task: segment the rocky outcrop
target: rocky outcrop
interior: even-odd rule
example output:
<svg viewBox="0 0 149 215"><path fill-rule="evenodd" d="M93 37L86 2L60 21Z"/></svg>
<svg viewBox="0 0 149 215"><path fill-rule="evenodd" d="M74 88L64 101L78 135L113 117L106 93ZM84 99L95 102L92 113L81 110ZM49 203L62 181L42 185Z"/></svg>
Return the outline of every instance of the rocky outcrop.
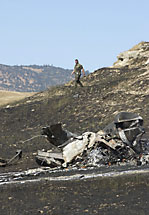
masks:
<svg viewBox="0 0 149 215"><path fill-rule="evenodd" d="M137 45L134 46L134 47L127 51L125 51L121 53L117 56L118 60L115 62L113 66L114 68L119 67L137 68L141 68L148 69L149 71L149 42L142 42Z"/></svg>

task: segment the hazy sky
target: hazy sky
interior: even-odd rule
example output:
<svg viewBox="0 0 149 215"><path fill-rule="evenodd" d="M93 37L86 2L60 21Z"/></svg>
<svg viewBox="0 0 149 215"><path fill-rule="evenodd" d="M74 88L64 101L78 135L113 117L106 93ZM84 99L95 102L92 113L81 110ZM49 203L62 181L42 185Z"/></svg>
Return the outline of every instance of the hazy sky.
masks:
<svg viewBox="0 0 149 215"><path fill-rule="evenodd" d="M85 69L91 72L99 68L106 66L111 66L116 60L116 56L121 52L129 49L134 45L142 41L149 41L149 0L67 0L0 0L0 64L15 65L19 65L23 64L27 65L32 64L37 64L41 65L46 64L72 69L74 65L74 59L78 58L83 65Z"/></svg>

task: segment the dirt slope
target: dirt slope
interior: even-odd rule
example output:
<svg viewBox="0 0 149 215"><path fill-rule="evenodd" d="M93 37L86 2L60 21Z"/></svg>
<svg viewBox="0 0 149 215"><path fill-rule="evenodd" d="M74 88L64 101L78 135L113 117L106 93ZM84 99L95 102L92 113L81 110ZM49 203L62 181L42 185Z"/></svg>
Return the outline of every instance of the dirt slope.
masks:
<svg viewBox="0 0 149 215"><path fill-rule="evenodd" d="M0 122L1 137L0 138L1 156L6 157L10 157L14 154L16 149L21 148L23 151L24 157L19 166L16 164L16 169L21 168L23 169L36 166L33 154L39 149L45 148L46 149L50 148L49 144L43 137L39 137L26 142L20 142L40 134L42 127L59 122L61 122L64 128L73 132L80 133L87 131L94 131L96 132L101 129L110 122L119 111L129 111L139 113L144 119L144 126L148 132L149 128L149 79L148 58L149 42L139 44L137 49L140 54L140 49L142 54L131 55L126 64L120 65L116 63L111 68L102 68L81 79L85 87L76 89L73 87L75 82L70 82L65 85L54 87L44 92L38 93L15 104L14 104L8 108L1 108L0 113L1 117ZM9 171L11 167L6 169Z"/></svg>

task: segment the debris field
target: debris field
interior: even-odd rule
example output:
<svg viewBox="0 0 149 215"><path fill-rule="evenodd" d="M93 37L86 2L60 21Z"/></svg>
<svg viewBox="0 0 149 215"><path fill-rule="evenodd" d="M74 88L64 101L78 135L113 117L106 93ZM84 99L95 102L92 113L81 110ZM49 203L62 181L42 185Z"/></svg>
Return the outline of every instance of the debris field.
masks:
<svg viewBox="0 0 149 215"><path fill-rule="evenodd" d="M65 168L70 167L76 167L80 168L93 166L110 165L125 165L129 164L134 165L145 165L149 163L149 139L143 137L145 133L145 129L143 127L143 118L136 113L126 112L121 112L115 116L114 120L103 129L96 133L92 132L86 132L81 135L75 134L63 129L60 123L46 127L42 128L42 135L46 135L49 142L52 146L52 150L44 151L46 150L38 150L36 158L36 162L40 165L44 166L48 166L52 168L57 167Z"/></svg>

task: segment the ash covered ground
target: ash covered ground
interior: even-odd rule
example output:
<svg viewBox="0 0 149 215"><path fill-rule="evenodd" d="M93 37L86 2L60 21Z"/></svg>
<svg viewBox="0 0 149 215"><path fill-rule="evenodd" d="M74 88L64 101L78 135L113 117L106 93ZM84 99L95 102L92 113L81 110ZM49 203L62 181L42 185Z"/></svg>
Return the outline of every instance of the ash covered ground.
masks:
<svg viewBox="0 0 149 215"><path fill-rule="evenodd" d="M0 173L1 205L0 214L4 215L15 214L104 214L148 214L149 185L148 160L148 148L149 116L148 112L149 108L149 95L148 91L149 77L148 69L149 64L148 60L149 42L142 42L125 53L121 53L118 57L118 61L112 67L106 68L102 68L82 79L84 88L75 90L73 81L63 86L54 87L17 103L10 104L6 107L1 107L0 112L1 116L0 121L1 136L0 141L1 156L4 161L10 160L18 149L22 150L22 159L11 165L0 168ZM116 150L111 148L111 140L118 143L115 137L109 138L109 134L106 135L99 133L99 135L105 143L101 144L101 139L89 149L87 144L81 154L83 161L76 156L77 160L68 161L66 155L65 160L60 161L60 166L52 167L47 167L39 166L35 159L38 155L38 150L49 153L53 152L53 147L49 142L41 133L41 129L46 126L61 123L64 128L80 137L86 132L91 132L96 134L112 122L115 116L122 111L136 113L143 118L144 122L143 126L146 132L137 140L141 142L142 149L139 144L133 141L131 146L127 142L127 147L123 146L124 139L122 131L120 134L121 137L120 146L127 149L124 154L118 155ZM103 161L103 147L107 159L104 164L97 161ZM88 152L88 157L84 157L86 152ZM93 164L86 167L88 163ZM64 163L68 165L61 166ZM31 139L36 136L37 138Z"/></svg>

